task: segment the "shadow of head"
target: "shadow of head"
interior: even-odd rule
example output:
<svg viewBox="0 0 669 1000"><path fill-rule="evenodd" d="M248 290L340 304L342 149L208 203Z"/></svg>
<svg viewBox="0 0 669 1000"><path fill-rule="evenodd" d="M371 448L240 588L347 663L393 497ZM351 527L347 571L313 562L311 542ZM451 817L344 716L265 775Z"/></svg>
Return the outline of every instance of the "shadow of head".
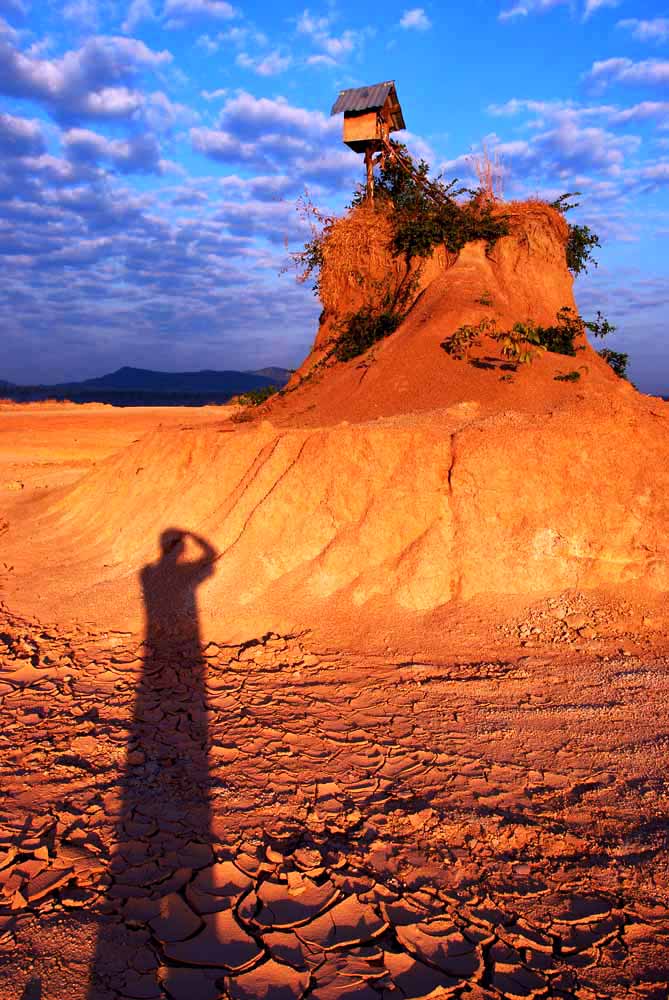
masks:
<svg viewBox="0 0 669 1000"><path fill-rule="evenodd" d="M176 560L183 554L185 547L185 536L187 533L178 529L171 528L162 532L160 539L160 548L163 558L169 558Z"/></svg>
<svg viewBox="0 0 669 1000"><path fill-rule="evenodd" d="M40 978L32 978L26 986L20 1000L41 1000L42 996L42 987Z"/></svg>

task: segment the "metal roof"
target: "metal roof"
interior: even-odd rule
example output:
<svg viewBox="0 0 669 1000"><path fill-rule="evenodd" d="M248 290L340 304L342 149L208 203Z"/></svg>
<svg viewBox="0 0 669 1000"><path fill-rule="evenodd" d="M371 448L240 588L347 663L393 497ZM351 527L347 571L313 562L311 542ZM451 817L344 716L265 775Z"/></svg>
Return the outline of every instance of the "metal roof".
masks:
<svg viewBox="0 0 669 1000"><path fill-rule="evenodd" d="M383 107L388 96L395 88L394 81L389 81L378 84L341 91L331 111L331 116L339 112L373 110Z"/></svg>

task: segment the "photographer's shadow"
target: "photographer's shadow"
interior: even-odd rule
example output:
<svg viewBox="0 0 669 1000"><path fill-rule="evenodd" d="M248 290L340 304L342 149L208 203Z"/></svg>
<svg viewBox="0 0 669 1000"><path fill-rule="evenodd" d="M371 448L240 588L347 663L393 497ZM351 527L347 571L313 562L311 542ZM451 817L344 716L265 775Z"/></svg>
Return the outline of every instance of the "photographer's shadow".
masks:
<svg viewBox="0 0 669 1000"><path fill-rule="evenodd" d="M196 590L214 571L217 553L209 543L195 534L172 528L161 534L159 559L143 568L140 575L146 618L143 670L135 696L109 879L90 980L88 1000L103 1000L122 995L135 995L155 979L160 962L160 922L181 911L180 894L194 872L212 861L208 712ZM187 547L199 550L195 559L186 557Z"/></svg>

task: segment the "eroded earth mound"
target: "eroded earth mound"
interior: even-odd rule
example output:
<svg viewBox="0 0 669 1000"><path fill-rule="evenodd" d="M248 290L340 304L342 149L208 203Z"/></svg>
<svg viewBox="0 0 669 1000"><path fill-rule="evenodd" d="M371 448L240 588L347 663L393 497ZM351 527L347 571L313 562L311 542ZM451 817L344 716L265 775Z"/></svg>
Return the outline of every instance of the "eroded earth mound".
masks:
<svg viewBox="0 0 669 1000"><path fill-rule="evenodd" d="M262 407L249 422L220 421L158 428L98 464L68 488L29 502L19 496L3 540L13 568L8 587L20 609L62 620L82 616L117 627L142 628L143 606L137 574L155 558L161 531L180 526L205 537L216 552L213 571L198 597L203 626L243 641L248 633L309 628L322 621L336 622L341 634L358 628L361 615L379 624L485 595L545 593L566 588L642 584L660 593L669 589L669 409L663 401L641 395L612 371L581 335L575 357L547 352L512 371L497 343L485 335L468 360L456 360L440 346L459 326L493 318L502 331L518 320L550 325L562 307L575 308L564 248L567 230L562 216L545 204L511 206L511 232L488 251L482 242L467 244L457 258L438 252L424 267L413 306L398 331L348 363L324 360L337 327L337 312L359 307L360 266L322 276L327 308L315 348L290 390ZM372 245L360 244L374 283L384 270L402 280L382 227L370 229ZM564 374L579 376L574 382L555 379Z"/></svg>
<svg viewBox="0 0 669 1000"><path fill-rule="evenodd" d="M391 336L347 363L330 356L345 317L364 303L355 255L347 271L325 272L325 313L314 350L286 392L260 407L174 411L9 407L0 414L0 703L4 719L0 745L0 1000L416 1000L429 997L667 1000L669 930L667 843L669 461L667 405L619 380L584 338L575 357L546 353L512 371L489 336L460 361L440 346L458 327L493 318L502 330L521 320L549 326L563 306L575 307L564 253L565 221L545 204L511 206L512 230L491 250L469 243L457 257L438 251L419 274L407 318ZM408 277L388 251L383 219L368 227L363 212L346 221L345 243L358 248L373 281Z"/></svg>

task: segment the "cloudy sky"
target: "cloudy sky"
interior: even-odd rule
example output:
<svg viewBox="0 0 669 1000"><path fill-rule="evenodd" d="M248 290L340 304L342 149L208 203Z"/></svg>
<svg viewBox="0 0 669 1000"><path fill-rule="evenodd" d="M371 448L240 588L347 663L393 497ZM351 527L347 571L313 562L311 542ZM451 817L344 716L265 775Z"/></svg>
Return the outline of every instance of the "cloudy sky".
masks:
<svg viewBox="0 0 669 1000"><path fill-rule="evenodd" d="M297 365L311 345L319 308L310 290L280 271L287 251L305 239L295 200L305 189L324 210L341 210L361 174L361 161L341 143L341 120L328 113L339 89L395 78L407 121L409 147L451 177L469 180L469 155L485 141L503 156L506 197L581 190L581 206L570 218L590 224L601 236L600 267L576 282L577 301L586 319L601 309L619 328L609 345L631 352L633 379L646 391L669 391L668 265L669 215L669 18L660 6L620 0L477 0L458 5L332 2L310 7L259 0L0 0L0 252L2 256L0 377L24 383L92 377L126 364L168 370Z"/></svg>

